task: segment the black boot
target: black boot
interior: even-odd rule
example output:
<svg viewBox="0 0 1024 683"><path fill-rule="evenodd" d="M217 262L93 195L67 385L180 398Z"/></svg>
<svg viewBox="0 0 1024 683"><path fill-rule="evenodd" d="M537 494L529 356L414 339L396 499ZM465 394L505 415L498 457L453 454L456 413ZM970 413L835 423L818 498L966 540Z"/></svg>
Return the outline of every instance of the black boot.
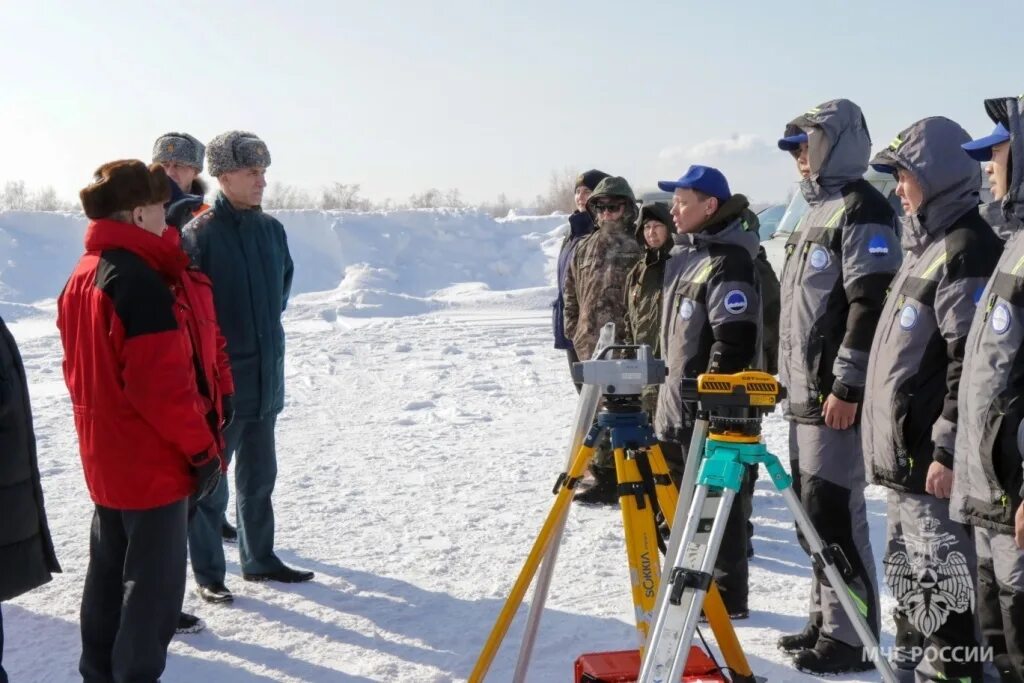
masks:
<svg viewBox="0 0 1024 683"><path fill-rule="evenodd" d="M851 646L822 634L818 640L813 649L805 649L795 654L793 658L794 664L798 670L818 675L868 671L876 668L861 645Z"/></svg>
<svg viewBox="0 0 1024 683"><path fill-rule="evenodd" d="M589 487L575 494L573 498L575 502L587 505L618 505L617 480L615 470L603 468L590 468L594 478L594 483Z"/></svg>
<svg viewBox="0 0 1024 683"><path fill-rule="evenodd" d="M223 519L221 527L221 533L223 541L230 543L237 543L237 529L229 523L226 519Z"/></svg>
<svg viewBox="0 0 1024 683"><path fill-rule="evenodd" d="M818 640L820 632L819 625L812 620L807 623L802 631L796 634L791 634L780 637L777 642L777 647L781 650L788 653L795 653L802 650L814 648Z"/></svg>

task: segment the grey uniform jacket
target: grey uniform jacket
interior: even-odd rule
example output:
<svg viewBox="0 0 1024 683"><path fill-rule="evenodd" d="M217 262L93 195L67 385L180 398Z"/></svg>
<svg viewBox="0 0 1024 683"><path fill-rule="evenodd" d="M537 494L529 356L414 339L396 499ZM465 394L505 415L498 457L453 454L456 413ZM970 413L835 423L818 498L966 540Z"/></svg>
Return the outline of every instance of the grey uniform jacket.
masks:
<svg viewBox="0 0 1024 683"><path fill-rule="evenodd" d="M669 371L665 385L659 392L654 427L660 440L681 442L686 441L692 421L681 400L681 379L706 372L713 357L719 354L721 372L737 372L754 366L760 347L760 325L761 305L754 265L759 243L757 234L748 230L744 219L748 213L746 199L738 194L725 203L702 231L691 235L674 235L675 244L666 268L662 299L661 351Z"/></svg>
<svg viewBox="0 0 1024 683"><path fill-rule="evenodd" d="M868 481L904 492L924 495L926 475L934 460L952 469L959 389L966 340L979 297L1004 245L979 214L980 167L959 146L971 138L963 128L949 119L934 117L920 121L899 134L893 144L871 162L906 169L917 179L925 194L918 213L902 218L903 263L892 283L872 344L862 415L862 439Z"/></svg>
<svg viewBox="0 0 1024 683"><path fill-rule="evenodd" d="M967 339L963 371L964 385L959 397L959 417L956 441L954 479L950 508L951 517L958 521L1007 533L1013 533L1015 511L1022 502L1022 465L1018 433L1024 412L1024 354L1020 351L1024 342L1024 231L1024 161L1024 136L1020 100L987 100L986 105L994 119L1003 123L1011 131L1012 176L1009 191L1002 201L984 207L983 214L1007 241L996 268L983 293Z"/></svg>
<svg viewBox="0 0 1024 683"><path fill-rule="evenodd" d="M861 402L869 351L887 287L902 260L895 225L895 213L884 197L862 177L867 167L871 141L860 109L849 100L833 100L790 122L785 134L808 133L811 174L800 185L810 207L788 241L782 275L779 356L780 379L789 391L784 406L785 418L799 423L822 424L822 403L829 392L846 401Z"/></svg>

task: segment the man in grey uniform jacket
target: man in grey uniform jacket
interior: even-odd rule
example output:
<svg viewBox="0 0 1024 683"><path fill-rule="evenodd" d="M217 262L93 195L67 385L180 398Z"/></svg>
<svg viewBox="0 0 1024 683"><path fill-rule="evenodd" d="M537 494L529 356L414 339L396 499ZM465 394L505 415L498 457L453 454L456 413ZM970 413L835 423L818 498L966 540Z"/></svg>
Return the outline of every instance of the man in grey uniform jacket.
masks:
<svg viewBox="0 0 1024 683"><path fill-rule="evenodd" d="M754 264L759 245L756 216L748 209L748 200L741 194L732 195L725 178L716 168L693 166L677 181L659 182L659 189L674 192L672 214L677 232L666 269L662 294L661 352L668 368L668 378L659 393L654 426L675 481L680 481L693 426L692 407L682 404L681 380L685 377L693 378L712 369L711 364L717 360L717 372L732 373L756 367L759 355L761 302ZM748 617L747 522L751 514L752 480L749 473L732 506L714 572L727 611L733 619Z"/></svg>
<svg viewBox="0 0 1024 683"><path fill-rule="evenodd" d="M950 520L948 501L952 484L958 400L965 344L978 300L1004 245L978 212L981 168L960 149L971 138L963 128L947 118L933 117L912 124L870 162L875 169L898 177L897 193L905 210L902 225L903 264L894 279L874 337L868 370L862 423L865 464L869 481L888 488L888 531L884 562L885 580L897 602L894 617L897 629L893 663L904 681L916 681L981 680L981 663L975 655L979 642L974 613L974 544L968 527Z"/></svg>
<svg viewBox="0 0 1024 683"><path fill-rule="evenodd" d="M986 100L986 110L998 126L992 135L963 146L975 160L987 160L994 201L982 208L982 214L1007 242L993 275L981 296L966 343L963 371L964 389L959 394L954 473L950 517L973 526L977 554L978 616L986 646L991 646L1003 681L1020 681L1024 666L1024 496L1021 454L1024 379L1024 267L1024 136L1021 101L1011 98Z"/></svg>
<svg viewBox="0 0 1024 683"><path fill-rule="evenodd" d="M826 102L791 121L778 145L795 156L802 177L801 190L810 207L788 241L782 276L779 362L780 378L789 391L783 413L790 422L790 456L795 488L811 520L826 545L838 544L854 571L848 583L857 604L877 634L879 623L878 597L864 499L865 480L858 418L868 361L868 353L887 288L901 260L893 210L883 196L862 177L867 169L871 140L861 109L848 99ZM794 654L794 663L802 670L820 674L869 669L854 628L821 570L816 567L812 581L809 622L802 633L781 637L778 647Z"/></svg>

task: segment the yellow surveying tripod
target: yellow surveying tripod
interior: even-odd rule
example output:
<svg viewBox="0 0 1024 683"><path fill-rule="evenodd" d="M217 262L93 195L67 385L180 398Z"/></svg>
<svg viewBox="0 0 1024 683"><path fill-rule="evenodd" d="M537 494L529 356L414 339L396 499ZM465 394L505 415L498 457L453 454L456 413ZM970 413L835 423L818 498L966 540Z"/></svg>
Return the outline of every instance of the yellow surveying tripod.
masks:
<svg viewBox="0 0 1024 683"><path fill-rule="evenodd" d="M665 550L659 527L675 517L678 497L661 450L641 404L641 392L645 386L663 383L666 373L664 361L652 358L649 346L611 346L605 347L593 360L574 364L573 380L603 390L603 400L597 419L565 471L559 475L554 487L555 501L537 537L469 678L471 683L483 681L533 578L553 539L560 538L561 526L577 485L581 481L602 436L608 433L614 452L618 496L622 512L638 638L642 654L651 627L660 583L661 569L659 550ZM712 583L705 606L705 613L725 658L735 672L749 673L750 669L739 645L720 595ZM605 360L611 351L635 352L635 358ZM525 664L521 661L515 679L525 676Z"/></svg>

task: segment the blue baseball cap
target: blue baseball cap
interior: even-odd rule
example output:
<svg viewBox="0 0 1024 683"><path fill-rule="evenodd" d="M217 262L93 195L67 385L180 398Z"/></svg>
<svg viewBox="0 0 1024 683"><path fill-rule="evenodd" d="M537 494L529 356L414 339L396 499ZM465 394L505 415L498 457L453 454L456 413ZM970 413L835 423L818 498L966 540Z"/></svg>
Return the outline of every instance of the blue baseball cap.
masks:
<svg viewBox="0 0 1024 683"><path fill-rule="evenodd" d="M673 192L677 189L689 189L696 190L717 198L721 201L729 199L732 195L726 177L717 169L712 167L699 165L691 165L683 176L675 181L659 181L658 186L660 190L667 192Z"/></svg>
<svg viewBox="0 0 1024 683"><path fill-rule="evenodd" d="M998 123L990 135L960 145L970 157L978 161L989 161L992 157L992 147L1010 140L1010 133L1002 123Z"/></svg>
<svg viewBox="0 0 1024 683"><path fill-rule="evenodd" d="M778 140L778 146L780 150L787 151L794 151L798 149L802 143L808 143L808 136L806 132L802 132L797 134L785 137Z"/></svg>

